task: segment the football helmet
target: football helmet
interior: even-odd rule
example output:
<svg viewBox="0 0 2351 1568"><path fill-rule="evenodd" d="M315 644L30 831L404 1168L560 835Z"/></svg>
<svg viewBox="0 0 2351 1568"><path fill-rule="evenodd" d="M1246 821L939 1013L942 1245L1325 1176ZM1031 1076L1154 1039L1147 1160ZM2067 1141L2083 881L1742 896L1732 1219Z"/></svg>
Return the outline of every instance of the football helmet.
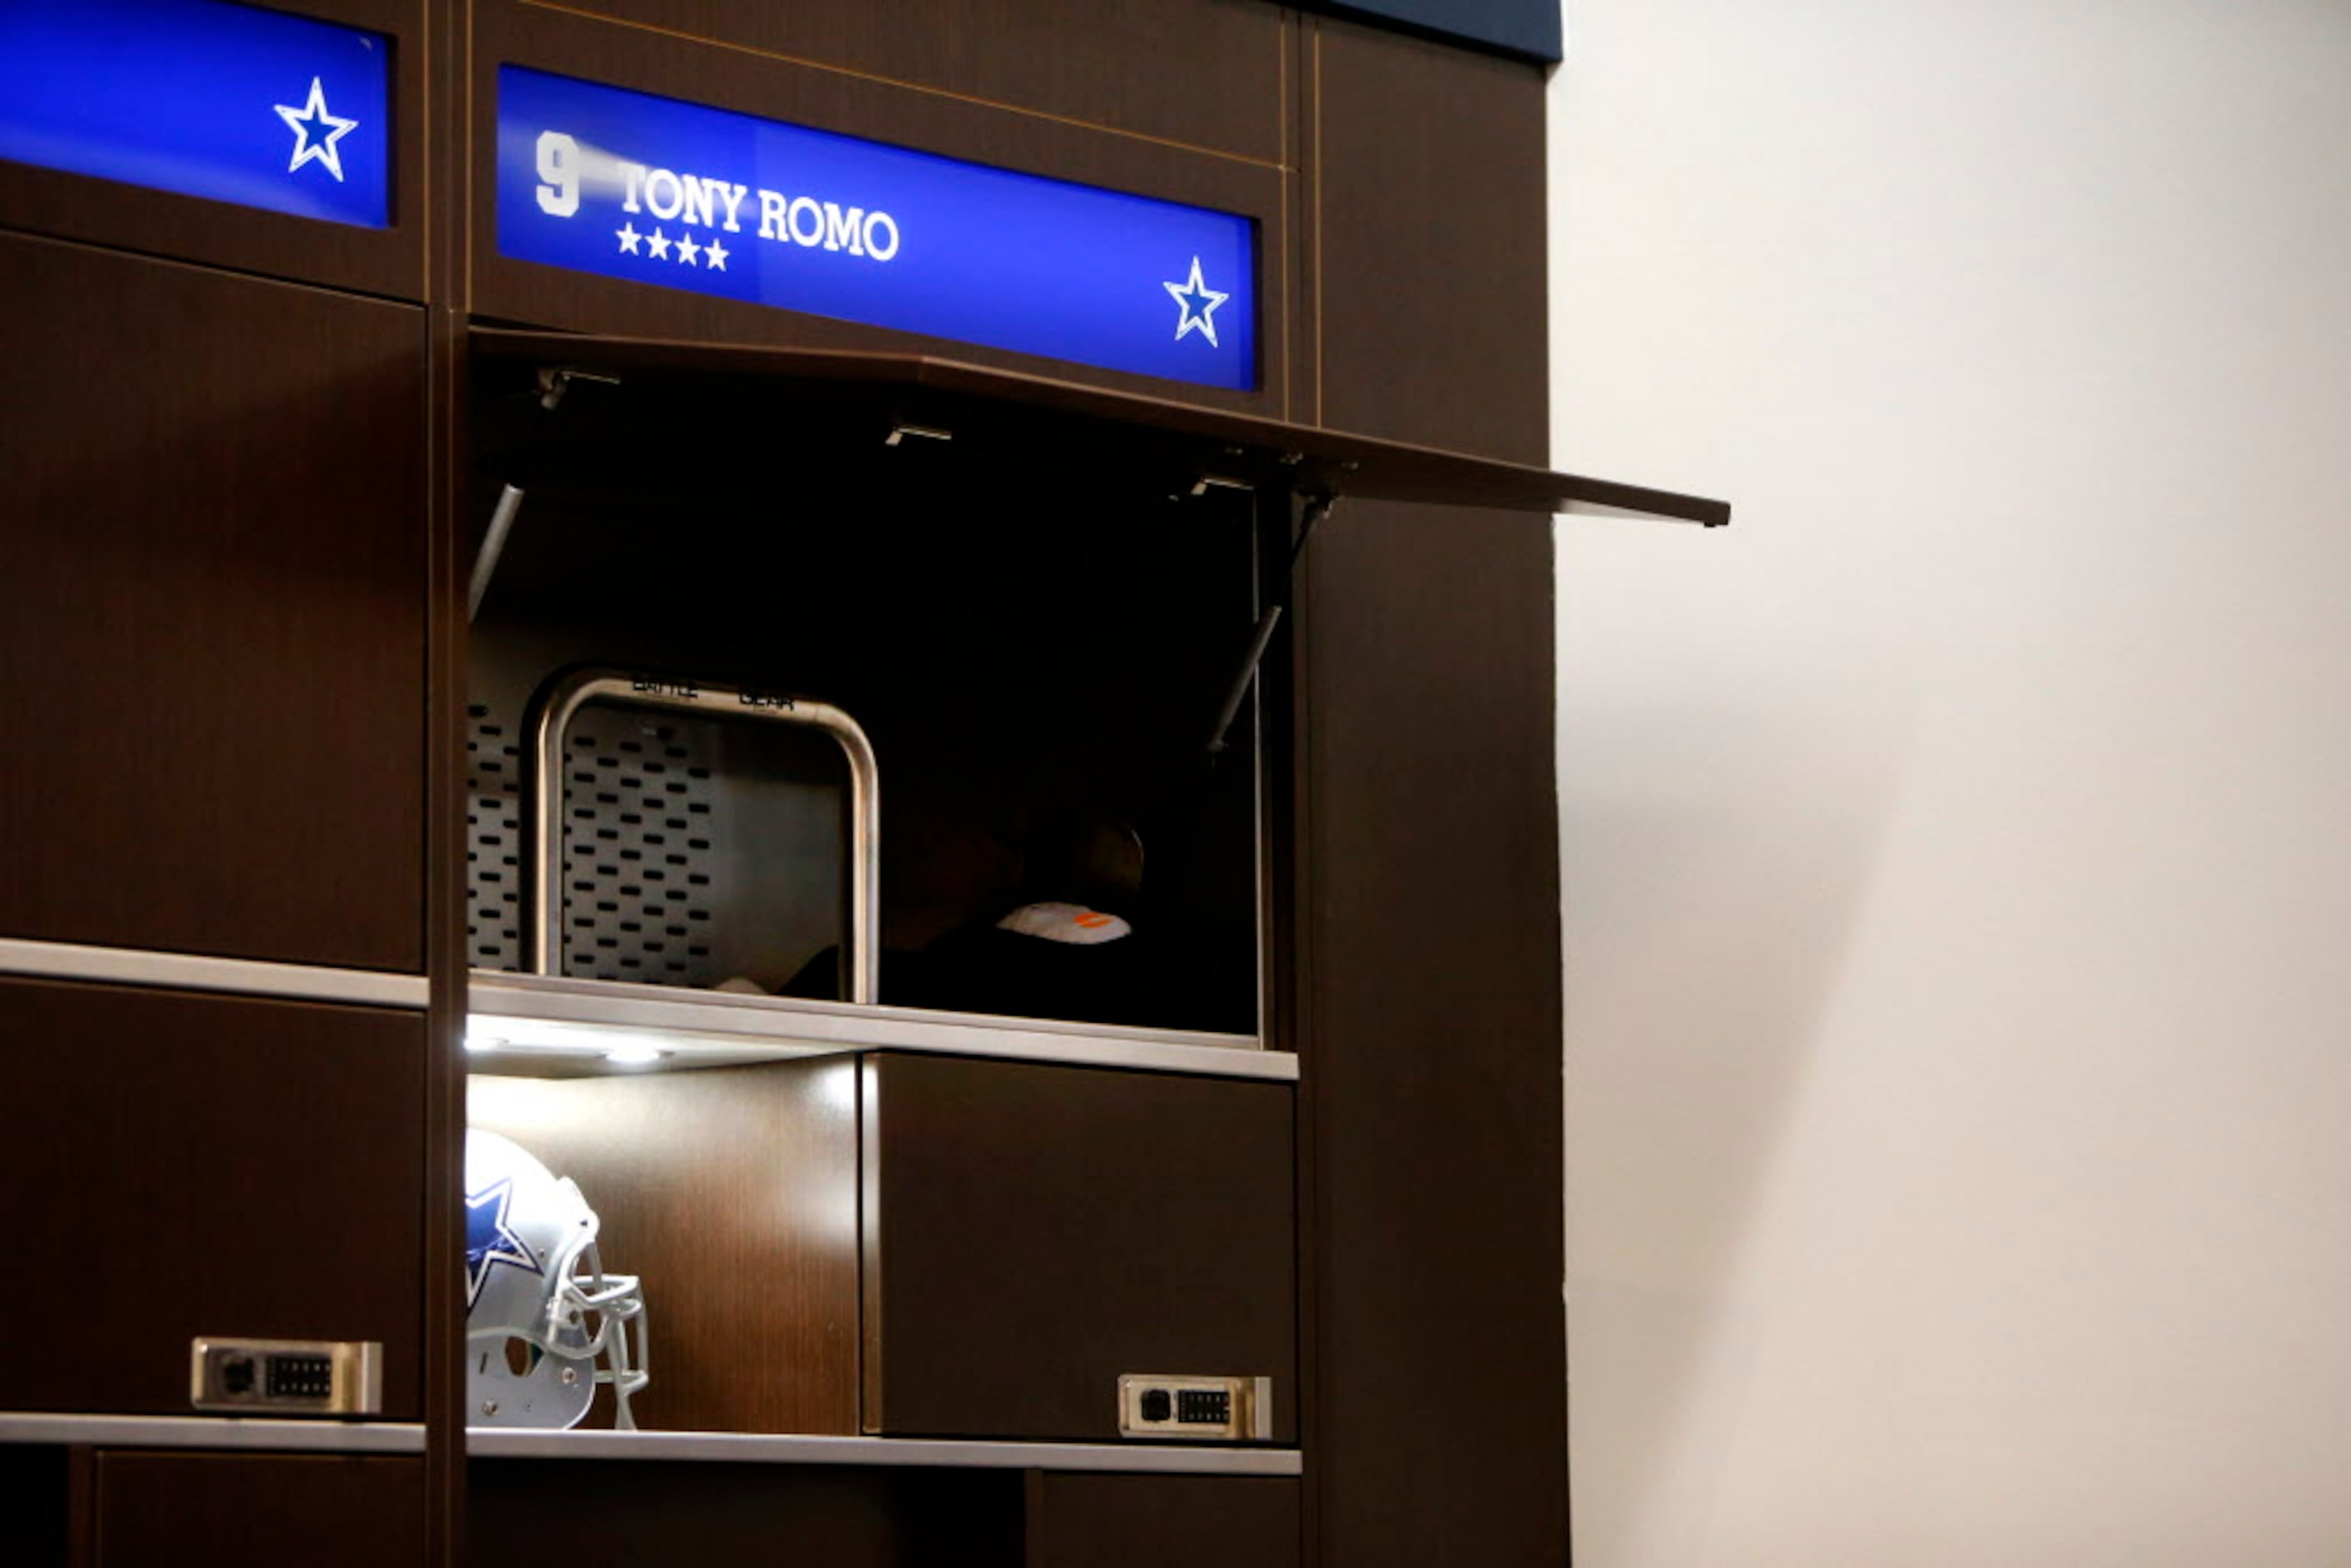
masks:
<svg viewBox="0 0 2351 1568"><path fill-rule="evenodd" d="M635 1429L629 1398L648 1384L644 1339L644 1301L639 1278L603 1271L596 1243L601 1221L570 1179L557 1177L536 1157L502 1134L475 1128L467 1132L465 1157L468 1423L476 1426L568 1429L585 1416L599 1384L613 1388L617 1429Z"/></svg>

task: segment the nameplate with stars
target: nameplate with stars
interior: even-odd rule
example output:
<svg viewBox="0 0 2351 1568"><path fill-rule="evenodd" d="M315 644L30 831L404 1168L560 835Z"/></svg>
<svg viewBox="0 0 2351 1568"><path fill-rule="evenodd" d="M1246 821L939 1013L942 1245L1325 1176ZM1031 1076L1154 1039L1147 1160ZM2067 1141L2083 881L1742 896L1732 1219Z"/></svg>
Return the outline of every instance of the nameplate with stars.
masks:
<svg viewBox="0 0 2351 1568"><path fill-rule="evenodd" d="M499 253L518 260L1189 383L1243 390L1258 385L1256 224L1252 218L1003 169L508 66L499 68L496 210Z"/></svg>
<svg viewBox="0 0 2351 1568"><path fill-rule="evenodd" d="M0 0L0 159L331 223L381 228L391 224L391 40L381 34L220 0Z"/></svg>

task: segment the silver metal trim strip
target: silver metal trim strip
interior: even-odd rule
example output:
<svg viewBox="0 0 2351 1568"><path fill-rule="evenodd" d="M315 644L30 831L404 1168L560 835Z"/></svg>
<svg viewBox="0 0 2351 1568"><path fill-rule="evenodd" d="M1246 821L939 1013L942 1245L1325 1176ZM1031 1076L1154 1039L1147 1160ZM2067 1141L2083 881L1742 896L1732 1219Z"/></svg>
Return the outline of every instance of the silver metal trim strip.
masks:
<svg viewBox="0 0 2351 1568"><path fill-rule="evenodd" d="M816 1464L1279 1476L1303 1474L1302 1454L1296 1448L1220 1448L690 1432L529 1431L508 1428L468 1428L466 1439L468 1457Z"/></svg>
<svg viewBox="0 0 2351 1568"><path fill-rule="evenodd" d="M514 1033L517 1022L669 1037L684 1058L744 1061L887 1049L1282 1081L1299 1078L1296 1055L1265 1051L1256 1037L1175 1030L1122 1030L1062 1022L687 990L682 988L475 970L469 977L469 1030L491 1037ZM593 1040L581 1040L581 1054L593 1052ZM475 1058L494 1071L496 1056Z"/></svg>
<svg viewBox="0 0 2351 1568"><path fill-rule="evenodd" d="M429 1006L430 984L426 977L5 937L0 937L0 973L55 979L85 980L422 1009Z"/></svg>
<svg viewBox="0 0 2351 1568"><path fill-rule="evenodd" d="M121 1448L155 1448L412 1454L424 1451L425 1429L422 1424L194 1416L138 1416L0 1412L0 1444L85 1445Z"/></svg>

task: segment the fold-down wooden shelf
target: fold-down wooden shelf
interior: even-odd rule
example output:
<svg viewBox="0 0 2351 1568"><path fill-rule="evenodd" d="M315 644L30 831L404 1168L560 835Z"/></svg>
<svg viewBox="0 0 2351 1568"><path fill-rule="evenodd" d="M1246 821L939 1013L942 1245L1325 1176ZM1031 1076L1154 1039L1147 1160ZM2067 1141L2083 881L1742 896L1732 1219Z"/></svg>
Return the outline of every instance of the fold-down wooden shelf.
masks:
<svg viewBox="0 0 2351 1568"><path fill-rule="evenodd" d="M665 413L690 413L684 402L757 403L765 413L872 425L875 439L948 439L1017 461L1043 462L1065 476L1107 466L1124 477L1162 471L1171 484L1285 489L1308 497L1414 502L1547 512L1586 507L1718 527L1729 521L1729 503L1308 425L1302 425L921 355L708 344L475 327L470 332L472 353L486 367L512 366L521 386L549 386L563 373L619 383L625 396L658 388Z"/></svg>

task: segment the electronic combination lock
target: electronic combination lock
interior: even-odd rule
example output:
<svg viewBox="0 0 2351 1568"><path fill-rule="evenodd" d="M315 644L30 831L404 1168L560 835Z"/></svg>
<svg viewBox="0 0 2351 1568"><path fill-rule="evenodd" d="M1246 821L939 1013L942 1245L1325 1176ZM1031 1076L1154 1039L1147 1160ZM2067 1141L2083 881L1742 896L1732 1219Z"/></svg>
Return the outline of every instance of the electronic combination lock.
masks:
<svg viewBox="0 0 2351 1568"><path fill-rule="evenodd" d="M1172 1439L1264 1441L1272 1438L1271 1379L1267 1377L1148 1375L1124 1375L1118 1379L1119 1430L1123 1437Z"/></svg>
<svg viewBox="0 0 2351 1568"><path fill-rule="evenodd" d="M318 1342L198 1337L192 1343L192 1405L198 1410L240 1415L354 1416L379 1414L381 1407L382 1347L378 1342Z"/></svg>

